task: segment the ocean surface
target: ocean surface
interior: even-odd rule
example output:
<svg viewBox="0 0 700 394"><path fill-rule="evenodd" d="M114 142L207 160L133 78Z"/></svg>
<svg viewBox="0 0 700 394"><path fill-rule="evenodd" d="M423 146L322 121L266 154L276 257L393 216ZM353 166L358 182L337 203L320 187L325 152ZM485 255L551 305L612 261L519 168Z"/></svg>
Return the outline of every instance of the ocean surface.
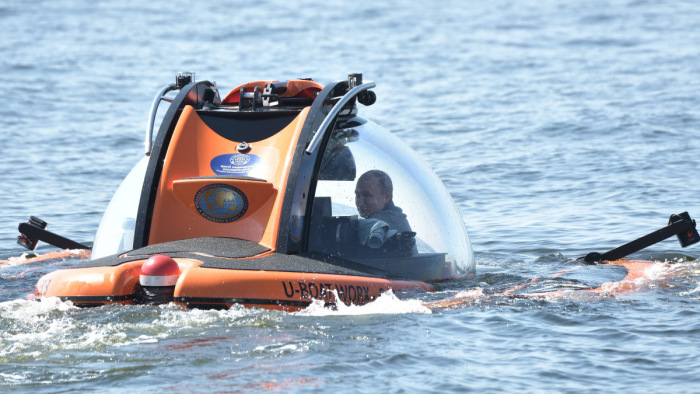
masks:
<svg viewBox="0 0 700 394"><path fill-rule="evenodd" d="M579 264L572 260L593 251L604 252L666 225L670 215L686 211L699 217L700 119L700 1L593 0L589 1L521 0L413 2L387 1L324 2L314 1L233 2L135 1L105 2L0 0L0 82L3 92L0 119L0 392L144 391L203 392L700 392L700 244L683 249L674 237L635 254L633 258L656 261L630 291L581 292L576 289L618 281L621 275L608 267L585 267L564 278L549 276ZM407 142L431 165L451 193L468 228L478 264L474 277L439 284L437 293L387 295L366 306L329 310L315 305L297 314L238 308L225 311L182 310L172 306L81 309L50 299L39 302L26 299L42 274L79 262L77 258L23 264L23 249L15 243L17 224L33 214L49 222L49 230L78 241L91 243L105 207L124 176L141 156L150 104L160 87L173 81L177 71L195 71L198 80L216 81L222 93L250 80L312 77L321 81L341 80L355 71L376 82L377 104L360 110ZM502 292L541 277L528 291L568 290L555 297L508 297ZM461 300L450 306L435 307L445 300ZM54 251L44 244L38 254Z"/></svg>

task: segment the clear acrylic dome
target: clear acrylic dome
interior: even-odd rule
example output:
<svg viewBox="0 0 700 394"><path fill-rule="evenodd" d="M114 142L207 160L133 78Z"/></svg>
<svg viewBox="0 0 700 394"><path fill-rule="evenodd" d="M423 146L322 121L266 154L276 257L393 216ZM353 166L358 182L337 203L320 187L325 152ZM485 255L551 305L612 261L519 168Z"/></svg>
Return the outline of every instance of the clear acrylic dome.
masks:
<svg viewBox="0 0 700 394"><path fill-rule="evenodd" d="M91 253L91 260L131 250L133 246L136 220L141 193L149 157L144 156L129 173L116 191L105 212L98 228Z"/></svg>
<svg viewBox="0 0 700 394"><path fill-rule="evenodd" d="M333 133L326 148L316 187L309 237L309 249L374 266L410 279L437 280L463 276L474 271L474 260L470 242L463 220L451 197L440 180L421 158L404 142L377 124L354 117L350 122L340 125ZM372 239L372 230L383 230L382 237Z"/></svg>

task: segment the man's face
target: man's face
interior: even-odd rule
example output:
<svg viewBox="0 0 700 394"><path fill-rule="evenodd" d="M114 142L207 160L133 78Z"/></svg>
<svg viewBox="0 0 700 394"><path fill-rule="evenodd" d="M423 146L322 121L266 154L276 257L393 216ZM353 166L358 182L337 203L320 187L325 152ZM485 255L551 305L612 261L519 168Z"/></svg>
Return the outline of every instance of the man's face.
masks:
<svg viewBox="0 0 700 394"><path fill-rule="evenodd" d="M368 218L382 210L391 199L391 191L382 193L377 177L371 176L359 179L355 190L356 206L361 217Z"/></svg>

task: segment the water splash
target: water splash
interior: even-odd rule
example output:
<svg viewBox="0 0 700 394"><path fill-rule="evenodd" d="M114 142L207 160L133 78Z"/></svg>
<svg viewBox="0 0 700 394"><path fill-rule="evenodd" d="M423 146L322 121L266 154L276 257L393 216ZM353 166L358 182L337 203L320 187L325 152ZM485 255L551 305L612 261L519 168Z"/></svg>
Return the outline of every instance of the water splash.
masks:
<svg viewBox="0 0 700 394"><path fill-rule="evenodd" d="M429 314L433 312L417 299L408 299L404 300L400 299L394 294L392 289L380 295L375 301L362 305L346 305L341 302L337 303L335 308L326 307L324 302L319 300L314 300L310 306L305 309L293 314L304 316L341 316L360 315L383 314L410 314L414 313L423 314ZM340 299L337 293L335 295L336 299Z"/></svg>
<svg viewBox="0 0 700 394"><path fill-rule="evenodd" d="M173 337L186 338L200 335L202 331L225 327L274 327L276 315L260 311L237 307L226 310L186 310L172 304L157 306L127 306L117 305L88 309L77 308L70 302L64 302L56 298L43 298L37 301L17 300L0 303L0 363L57 358L60 354L86 351L111 354L115 349L144 344L154 344Z"/></svg>
<svg viewBox="0 0 700 394"><path fill-rule="evenodd" d="M571 283L556 280L564 273L591 266L575 266L549 276L540 278L524 279L519 283L511 283L508 289L496 292L487 292L481 287L463 290L446 298L425 304L432 309L443 309L464 308L488 301L494 301L510 299L537 299L549 302L555 302L565 300L579 302L592 302L645 292L658 286L673 287L686 282L696 283L700 277L700 260L688 261L681 259L670 261L659 262L645 261L623 261L600 266L602 275L602 268L608 268L614 265L624 266L627 270L627 276L619 280L604 282L597 286L588 286L584 283ZM685 296L700 292L700 287L678 295Z"/></svg>

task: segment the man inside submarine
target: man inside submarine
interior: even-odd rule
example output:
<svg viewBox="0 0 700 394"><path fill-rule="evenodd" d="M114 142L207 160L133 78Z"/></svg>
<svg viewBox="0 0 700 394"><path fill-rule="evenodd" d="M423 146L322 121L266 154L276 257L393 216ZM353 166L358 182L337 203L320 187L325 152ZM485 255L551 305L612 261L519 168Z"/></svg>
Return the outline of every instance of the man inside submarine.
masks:
<svg viewBox="0 0 700 394"><path fill-rule="evenodd" d="M463 262L471 259L468 237L460 218L452 214L456 208L438 178L410 148L385 129L369 121L355 120L352 124L339 126L331 136L325 150L317 181L309 231L309 250L331 255L393 271L398 267L412 277L415 270L427 270L459 270ZM435 272L430 277L444 276ZM456 256L457 264L451 264Z"/></svg>

